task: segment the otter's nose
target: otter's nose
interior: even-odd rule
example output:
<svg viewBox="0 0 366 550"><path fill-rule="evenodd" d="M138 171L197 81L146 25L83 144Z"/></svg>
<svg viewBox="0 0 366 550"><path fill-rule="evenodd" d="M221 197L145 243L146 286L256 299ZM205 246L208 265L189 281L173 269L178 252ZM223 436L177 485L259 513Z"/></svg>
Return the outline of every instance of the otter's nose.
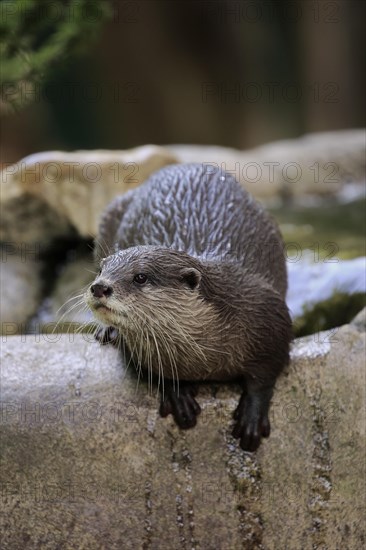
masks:
<svg viewBox="0 0 366 550"><path fill-rule="evenodd" d="M90 288L92 295L97 298L107 297L111 295L113 290L112 287L108 286L104 284L93 284Z"/></svg>

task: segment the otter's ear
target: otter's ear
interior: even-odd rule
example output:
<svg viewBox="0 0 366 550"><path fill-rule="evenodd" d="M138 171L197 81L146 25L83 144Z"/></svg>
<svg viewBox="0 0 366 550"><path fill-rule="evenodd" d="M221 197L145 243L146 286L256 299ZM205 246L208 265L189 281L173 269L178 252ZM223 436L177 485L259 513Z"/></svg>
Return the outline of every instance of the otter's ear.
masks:
<svg viewBox="0 0 366 550"><path fill-rule="evenodd" d="M192 290L198 287L199 284L201 279L201 274L197 269L193 268L183 268L180 273L182 278L182 279L189 287Z"/></svg>

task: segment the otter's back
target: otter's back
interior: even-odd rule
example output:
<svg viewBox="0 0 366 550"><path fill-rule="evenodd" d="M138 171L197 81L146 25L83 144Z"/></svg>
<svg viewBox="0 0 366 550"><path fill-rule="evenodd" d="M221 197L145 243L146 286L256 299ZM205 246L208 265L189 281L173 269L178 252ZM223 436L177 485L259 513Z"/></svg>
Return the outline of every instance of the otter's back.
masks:
<svg viewBox="0 0 366 550"><path fill-rule="evenodd" d="M195 164L170 165L155 173L140 187L128 193L128 206L123 214L117 231L116 240L117 247L121 249L141 245L161 245L184 251L201 259L231 261L267 279L281 294L285 294L287 284L285 263L282 250L282 240L275 223L249 193L244 190L231 175L209 165Z"/></svg>

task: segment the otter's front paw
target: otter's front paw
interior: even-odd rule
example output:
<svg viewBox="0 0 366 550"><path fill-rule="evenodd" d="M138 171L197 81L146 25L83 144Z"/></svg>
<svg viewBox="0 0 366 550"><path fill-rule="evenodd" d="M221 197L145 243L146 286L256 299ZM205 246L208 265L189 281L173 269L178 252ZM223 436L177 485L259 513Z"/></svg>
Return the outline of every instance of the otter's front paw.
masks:
<svg viewBox="0 0 366 550"><path fill-rule="evenodd" d="M254 399L249 396L242 396L238 406L234 413L234 418L236 422L232 433L235 438L240 438L240 445L243 450L251 452L256 451L260 444L262 437L268 437L270 434L270 424L268 416L268 407L263 407L263 404L258 399Z"/></svg>
<svg viewBox="0 0 366 550"><path fill-rule="evenodd" d="M161 416L165 417L170 414L172 414L178 426L183 429L187 429L196 426L196 417L201 411L201 409L194 397L197 395L197 391L194 387L180 383L179 391L174 391L173 388L169 388L161 397L161 402L159 411Z"/></svg>
<svg viewBox="0 0 366 550"><path fill-rule="evenodd" d="M121 339L119 331L115 328L111 326L107 327L100 326L96 331L95 335L95 339L102 345L111 344L118 348Z"/></svg>

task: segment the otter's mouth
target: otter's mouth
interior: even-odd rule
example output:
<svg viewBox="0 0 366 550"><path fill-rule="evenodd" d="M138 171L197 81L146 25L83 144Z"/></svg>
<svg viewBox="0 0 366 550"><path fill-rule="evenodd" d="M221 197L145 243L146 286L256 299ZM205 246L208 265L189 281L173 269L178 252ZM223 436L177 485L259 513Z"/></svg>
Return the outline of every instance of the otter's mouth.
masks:
<svg viewBox="0 0 366 550"><path fill-rule="evenodd" d="M102 315L104 319L106 317L104 316L110 317L111 315L115 317L116 315L119 317L127 317L127 313L123 311L118 311L100 302L90 304L92 311L93 309L96 315Z"/></svg>
<svg viewBox="0 0 366 550"><path fill-rule="evenodd" d="M112 313L112 309L109 307L101 303L96 303L98 304L94 304L93 307L96 310L101 310L101 309L105 311L110 312Z"/></svg>

